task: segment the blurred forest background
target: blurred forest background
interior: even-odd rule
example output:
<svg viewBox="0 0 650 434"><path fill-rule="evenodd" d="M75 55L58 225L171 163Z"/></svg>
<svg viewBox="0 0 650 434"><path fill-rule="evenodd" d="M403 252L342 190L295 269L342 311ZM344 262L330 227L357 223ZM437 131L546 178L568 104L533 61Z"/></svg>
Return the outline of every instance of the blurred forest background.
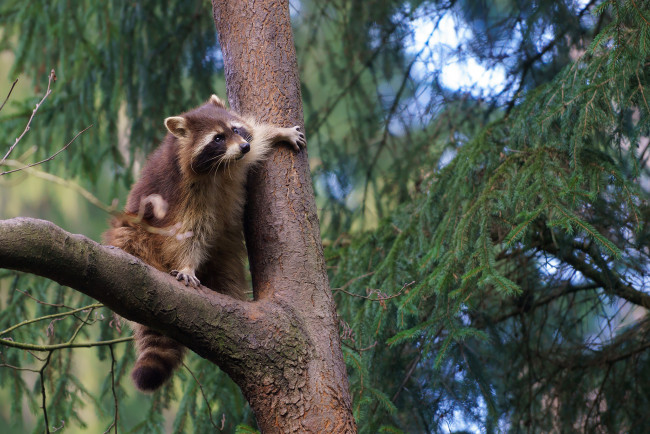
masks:
<svg viewBox="0 0 650 434"><path fill-rule="evenodd" d="M309 156L332 287L337 304L355 414L360 432L645 432L650 424L650 283L649 270L650 0L333 0L329 1L291 0L290 7L301 80ZM0 103L16 78L20 78L0 117L0 157L15 142L47 87L49 70L55 69L58 80L2 172L52 155L84 128L94 125L53 160L28 171L0 176L0 219L26 215L50 220L67 230L100 240L111 210L120 209L145 157L164 137L163 119L204 102L213 92L225 97L224 69L208 0L79 2L3 0L0 6ZM112 425L118 404L120 432L249 432L256 424L238 388L211 364L194 355L169 386L149 397L135 392L127 375L134 357L130 342L36 352L0 347L0 421L4 432L44 432L43 393L50 430L102 432ZM109 341L129 336L129 327L120 328L110 312L79 293L33 276L0 270L0 332L29 319L47 317L0 336L38 345Z"/></svg>

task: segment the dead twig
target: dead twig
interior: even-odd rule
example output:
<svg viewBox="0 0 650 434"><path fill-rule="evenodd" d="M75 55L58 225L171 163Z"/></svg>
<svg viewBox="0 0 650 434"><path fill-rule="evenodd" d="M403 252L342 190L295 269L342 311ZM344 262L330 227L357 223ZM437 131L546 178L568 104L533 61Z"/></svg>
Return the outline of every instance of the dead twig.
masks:
<svg viewBox="0 0 650 434"><path fill-rule="evenodd" d="M208 413L209 413L209 417L210 421L214 428L218 429L220 431L222 430L225 423L225 414L222 420L222 426L223 427L219 428L214 421L211 408L210 403L205 393L201 382L197 378L187 364L186 365L183 361L183 365L193 378L196 382L200 389L202 395L206 404Z"/></svg>
<svg viewBox="0 0 650 434"><path fill-rule="evenodd" d="M114 402L115 409L114 414L113 422L104 433L105 434L109 432L113 427L116 434L118 433L118 425L119 409L118 400L115 387L115 363L116 365L115 357L112 345L109 345L109 348L111 356L111 367L110 371L111 377L111 386Z"/></svg>
<svg viewBox="0 0 650 434"><path fill-rule="evenodd" d="M20 171L39 165L52 160L60 153L67 149L79 136L93 126L92 123L91 125L82 130L75 135L66 145L46 159L15 169L7 171L1 172L0 176ZM4 156L6 157L8 154ZM4 164L4 158L3 161Z"/></svg>
<svg viewBox="0 0 650 434"><path fill-rule="evenodd" d="M8 93L8 94L3 103L0 107L0 111L3 109L11 94L14 88L18 81L18 77L13 83Z"/></svg>
<svg viewBox="0 0 650 434"><path fill-rule="evenodd" d="M406 288L414 284L416 281L411 281L413 282L405 283L403 286L398 292L390 296L376 289L372 289L368 290L369 295L365 296L357 294L352 293L347 291L342 288L337 288L333 291L339 291L351 296L368 300L373 301L383 302L400 296ZM377 298L372 298L373 294L377 294Z"/></svg>
<svg viewBox="0 0 650 434"><path fill-rule="evenodd" d="M36 298L25 291L17 288L15 290L21 293L35 301L40 304L41 304L54 307L62 307L70 309L75 309L74 307L68 306L64 304L54 304L45 302Z"/></svg>
<svg viewBox="0 0 650 434"><path fill-rule="evenodd" d="M56 77L54 69L52 69L49 76L48 82L48 86L45 94L41 100L35 106L24 130L21 135L17 138L14 143L9 149L0 162L0 164L4 163L4 162L25 134L30 130L30 126L33 119L36 113L45 100L52 92L51 87L51 82L56 81Z"/></svg>

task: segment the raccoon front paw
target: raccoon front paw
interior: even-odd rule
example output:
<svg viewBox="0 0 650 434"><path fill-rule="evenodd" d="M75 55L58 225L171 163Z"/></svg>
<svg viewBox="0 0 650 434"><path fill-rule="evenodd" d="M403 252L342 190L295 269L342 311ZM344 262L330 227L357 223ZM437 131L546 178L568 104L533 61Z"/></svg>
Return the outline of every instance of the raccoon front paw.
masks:
<svg viewBox="0 0 650 434"><path fill-rule="evenodd" d="M296 152L305 147L306 143L305 137L304 133L300 131L300 126L295 126L291 128L287 128L287 135L286 139L292 146Z"/></svg>
<svg viewBox="0 0 650 434"><path fill-rule="evenodd" d="M182 281L187 286L191 286L197 289L201 285L199 279L197 278L192 270L183 269L181 270L173 270L169 273L177 279L175 280Z"/></svg>

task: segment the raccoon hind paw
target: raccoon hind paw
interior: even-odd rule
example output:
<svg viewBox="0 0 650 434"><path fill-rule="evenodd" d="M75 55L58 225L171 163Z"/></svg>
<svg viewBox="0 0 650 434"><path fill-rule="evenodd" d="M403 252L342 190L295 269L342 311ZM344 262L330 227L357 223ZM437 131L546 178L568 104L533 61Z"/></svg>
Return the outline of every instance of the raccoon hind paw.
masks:
<svg viewBox="0 0 650 434"><path fill-rule="evenodd" d="M185 286L191 286L198 289L201 285L200 280L195 276L193 272L186 269L182 269L180 270L173 270L169 273L173 276L179 281L184 282Z"/></svg>

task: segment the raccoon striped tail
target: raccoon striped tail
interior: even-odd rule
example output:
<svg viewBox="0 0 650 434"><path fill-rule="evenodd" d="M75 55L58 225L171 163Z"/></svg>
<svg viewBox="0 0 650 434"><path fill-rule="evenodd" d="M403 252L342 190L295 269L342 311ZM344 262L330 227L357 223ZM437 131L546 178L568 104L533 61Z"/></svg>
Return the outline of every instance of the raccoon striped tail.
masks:
<svg viewBox="0 0 650 434"><path fill-rule="evenodd" d="M135 333L134 337L137 353L137 358L131 375L135 385L138 389L144 392L153 392L162 386L172 375L174 370L179 367L183 360L185 348L174 340L161 334L156 331L144 326L137 324L133 324Z"/></svg>

